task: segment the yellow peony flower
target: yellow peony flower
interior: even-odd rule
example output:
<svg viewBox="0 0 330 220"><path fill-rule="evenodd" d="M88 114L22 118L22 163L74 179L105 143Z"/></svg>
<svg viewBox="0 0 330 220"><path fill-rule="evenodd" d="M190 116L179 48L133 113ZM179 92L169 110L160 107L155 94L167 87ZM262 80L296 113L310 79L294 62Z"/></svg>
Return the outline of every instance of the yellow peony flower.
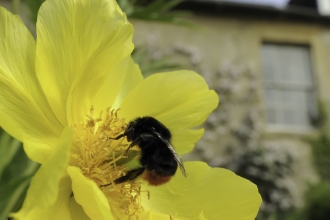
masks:
<svg viewBox="0 0 330 220"><path fill-rule="evenodd" d="M218 97L214 91L209 90L203 78L194 72L182 71L156 74L144 79L130 55L133 49L132 38L133 28L114 0L47 0L39 10L37 26L37 42L31 35L18 16L13 15L0 7L0 126L16 138L24 143L24 148L28 156L42 165L32 180L22 210L11 215L16 219L75 219L79 220L88 219L227 219L231 220L252 219L256 216L261 200L255 185L227 170L217 168L213 169L200 162L185 162L188 178L184 178L178 171L169 183L153 188L140 179L120 184L101 186L112 182L129 170L130 158L124 157L128 144L125 138L118 140L111 139L124 131L129 121L141 116L150 116L156 118L169 128L173 136L172 143L179 155L191 151L196 141L201 137L203 130L194 128L202 123L218 103ZM128 152L138 153L139 149L136 147Z"/></svg>

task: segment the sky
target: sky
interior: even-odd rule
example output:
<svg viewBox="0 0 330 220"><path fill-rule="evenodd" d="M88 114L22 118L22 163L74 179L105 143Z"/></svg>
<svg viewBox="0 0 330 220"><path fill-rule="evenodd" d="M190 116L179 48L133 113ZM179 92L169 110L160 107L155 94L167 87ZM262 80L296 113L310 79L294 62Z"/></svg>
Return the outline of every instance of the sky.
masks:
<svg viewBox="0 0 330 220"><path fill-rule="evenodd" d="M290 0L216 0L219 1L236 2L252 4L256 4L269 5L279 7L287 5L285 4Z"/></svg>

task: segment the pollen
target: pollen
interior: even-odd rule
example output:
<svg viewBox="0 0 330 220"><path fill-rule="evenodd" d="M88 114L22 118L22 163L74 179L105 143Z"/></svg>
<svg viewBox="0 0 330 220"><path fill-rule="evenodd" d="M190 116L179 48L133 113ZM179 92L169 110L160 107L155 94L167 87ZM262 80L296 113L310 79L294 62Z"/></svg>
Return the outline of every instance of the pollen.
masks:
<svg viewBox="0 0 330 220"><path fill-rule="evenodd" d="M114 180L126 174L128 170L123 161L127 160L125 153L129 144L124 137L119 140L114 140L115 137L124 132L127 126L124 119L120 119L117 114L118 110L111 110L111 108L106 109L104 117L102 112L97 116L94 115L94 109L92 105L89 114L86 115L86 121L78 125L74 125L76 138L73 144L72 163L80 168L85 176L95 182L103 192L107 198L112 212L116 215L118 219L125 219L124 216L128 219L138 219L138 214L144 210L141 204L141 186L138 180L126 182L121 184L114 184Z"/></svg>

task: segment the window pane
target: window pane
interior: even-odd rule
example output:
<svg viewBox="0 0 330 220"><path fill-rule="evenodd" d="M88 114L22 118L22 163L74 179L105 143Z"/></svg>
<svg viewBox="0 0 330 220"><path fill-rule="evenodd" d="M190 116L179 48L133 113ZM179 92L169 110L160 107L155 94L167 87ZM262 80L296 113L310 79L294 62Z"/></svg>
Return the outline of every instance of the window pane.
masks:
<svg viewBox="0 0 330 220"><path fill-rule="evenodd" d="M311 67L309 47L305 46L288 45L272 44L264 44L261 52L262 60L262 70L264 78L266 82L277 83L285 83L301 85L305 85L313 86L313 81L311 75Z"/></svg>
<svg viewBox="0 0 330 220"><path fill-rule="evenodd" d="M262 66L262 70L264 78L265 91L266 117L268 124L308 127L310 126L310 114L317 112L316 107L313 83L312 71L309 48L308 46L273 44L267 43L263 45L261 53Z"/></svg>

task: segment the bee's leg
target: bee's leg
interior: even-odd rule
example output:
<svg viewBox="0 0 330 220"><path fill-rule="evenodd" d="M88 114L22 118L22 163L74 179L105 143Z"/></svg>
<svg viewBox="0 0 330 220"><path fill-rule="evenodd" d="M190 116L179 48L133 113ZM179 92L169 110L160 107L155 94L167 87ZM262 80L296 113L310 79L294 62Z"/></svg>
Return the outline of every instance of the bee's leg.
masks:
<svg viewBox="0 0 330 220"><path fill-rule="evenodd" d="M123 137L126 136L126 133L125 133L118 135L119 136L112 138L108 138L114 140L118 140Z"/></svg>
<svg viewBox="0 0 330 220"><path fill-rule="evenodd" d="M138 168L128 171L126 175L118 178L115 180L114 181L115 185L116 184L122 183L126 181L130 181L133 180L139 176L143 173L145 169L144 167L139 167L141 168Z"/></svg>
<svg viewBox="0 0 330 220"><path fill-rule="evenodd" d="M127 153L129 149L137 145L139 145L139 143L143 140L140 138L141 137L137 138L131 142L126 151L125 154Z"/></svg>

